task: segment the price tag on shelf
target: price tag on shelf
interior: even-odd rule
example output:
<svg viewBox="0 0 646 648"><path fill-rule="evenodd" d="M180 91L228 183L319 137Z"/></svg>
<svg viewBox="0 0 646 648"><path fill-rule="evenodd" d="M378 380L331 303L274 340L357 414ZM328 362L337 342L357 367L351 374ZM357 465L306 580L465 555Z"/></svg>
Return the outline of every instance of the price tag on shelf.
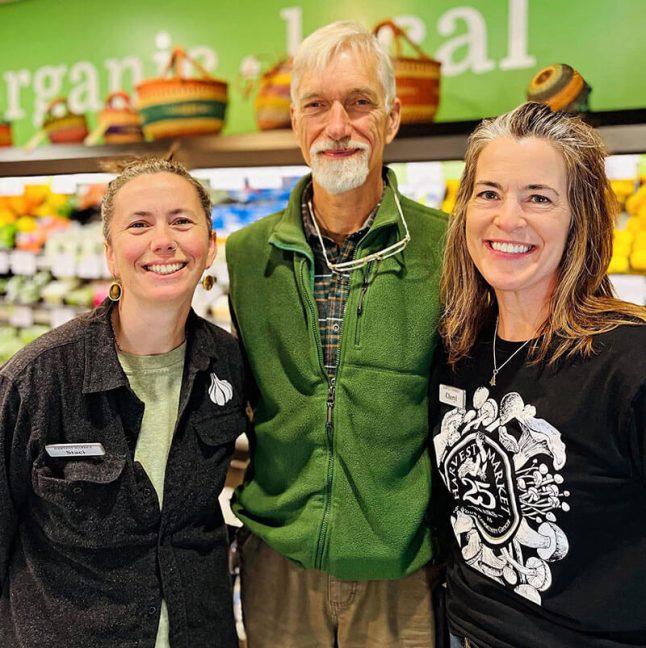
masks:
<svg viewBox="0 0 646 648"><path fill-rule="evenodd" d="M616 179L623 180L630 179L637 182L639 178L639 170L640 155L613 155L606 158L605 163L606 174L609 180Z"/></svg>
<svg viewBox="0 0 646 648"><path fill-rule="evenodd" d="M444 189L445 181L443 171L442 162L413 162L404 164L406 175L406 183L416 185L425 185L429 183L441 184Z"/></svg>
<svg viewBox="0 0 646 648"><path fill-rule="evenodd" d="M76 314L74 310L70 308L62 307L53 308L50 315L50 324L53 329L69 321L74 318Z"/></svg>
<svg viewBox="0 0 646 648"><path fill-rule="evenodd" d="M615 274L608 276L618 297L623 300L635 303L641 306L646 304L646 276L640 275L626 275Z"/></svg>
<svg viewBox="0 0 646 648"><path fill-rule="evenodd" d="M9 323L13 326L20 328L30 327L34 324L33 312L32 308L28 306L15 306L10 312L9 319Z"/></svg>
<svg viewBox="0 0 646 648"><path fill-rule="evenodd" d="M0 250L0 274L7 274L10 269L9 256L9 252L5 250Z"/></svg>
<svg viewBox="0 0 646 648"><path fill-rule="evenodd" d="M26 251L16 250L10 253L10 268L13 273L19 275L26 275L30 276L35 274L37 270L36 257L34 253Z"/></svg>
<svg viewBox="0 0 646 648"><path fill-rule="evenodd" d="M245 174L243 169L232 168L234 169L225 169L203 170L200 175L201 178L208 179L210 186L213 190L221 190L230 191L228 190L240 191L245 188Z"/></svg>
<svg viewBox="0 0 646 648"><path fill-rule="evenodd" d="M53 276L63 278L76 276L76 264L75 255L63 253L59 253L51 256L51 269Z"/></svg>
<svg viewBox="0 0 646 648"><path fill-rule="evenodd" d="M65 174L63 175L58 175L51 179L51 189L53 193L62 194L76 194L78 183L78 174Z"/></svg>
<svg viewBox="0 0 646 648"><path fill-rule="evenodd" d="M98 279L104 276L104 256L97 254L83 254L79 260L77 271L77 276L83 279Z"/></svg>
<svg viewBox="0 0 646 648"><path fill-rule="evenodd" d="M282 175L279 168L264 167L260 167L256 168L245 169L246 177L250 188L259 189L272 188L279 189L283 186L282 179Z"/></svg>
<svg viewBox="0 0 646 648"><path fill-rule="evenodd" d="M7 196L19 196L23 193L25 181L24 178L15 177L0 178L0 195Z"/></svg>
<svg viewBox="0 0 646 648"><path fill-rule="evenodd" d="M113 279L113 276L108 266L105 256L103 256L101 261L102 273L101 278L111 280Z"/></svg>

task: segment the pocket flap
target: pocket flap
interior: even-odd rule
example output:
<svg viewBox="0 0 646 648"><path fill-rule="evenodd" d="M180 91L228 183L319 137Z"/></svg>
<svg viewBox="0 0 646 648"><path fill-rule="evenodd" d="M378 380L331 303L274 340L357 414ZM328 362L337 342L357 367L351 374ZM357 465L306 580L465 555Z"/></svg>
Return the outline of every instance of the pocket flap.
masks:
<svg viewBox="0 0 646 648"><path fill-rule="evenodd" d="M63 468L64 480L85 482L101 484L110 483L116 480L122 472L126 462L126 455L106 455L100 460L81 460L75 459L67 461Z"/></svg>
<svg viewBox="0 0 646 648"><path fill-rule="evenodd" d="M208 445L220 445L234 442L236 438L246 431L246 426L247 420L243 409L241 408L215 416L203 418L193 422L198 435L203 442Z"/></svg>

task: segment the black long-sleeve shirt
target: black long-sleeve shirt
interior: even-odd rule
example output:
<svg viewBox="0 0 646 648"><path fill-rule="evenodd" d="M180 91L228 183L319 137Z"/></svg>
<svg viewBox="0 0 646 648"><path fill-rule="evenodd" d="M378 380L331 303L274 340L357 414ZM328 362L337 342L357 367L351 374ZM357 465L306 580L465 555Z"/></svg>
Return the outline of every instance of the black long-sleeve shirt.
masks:
<svg viewBox="0 0 646 648"><path fill-rule="evenodd" d="M117 358L110 320L110 304L50 332L20 352L0 369L0 640L2 648L150 648L154 647L162 598L167 602L172 648L237 647L228 572L226 530L217 498L222 487L235 439L244 429L243 368L237 344L231 336L191 313L187 325L187 350L178 417L166 470L164 505L161 511L153 485L134 455L144 407L131 390ZM104 456L50 457L46 444L101 443L106 451Z"/></svg>

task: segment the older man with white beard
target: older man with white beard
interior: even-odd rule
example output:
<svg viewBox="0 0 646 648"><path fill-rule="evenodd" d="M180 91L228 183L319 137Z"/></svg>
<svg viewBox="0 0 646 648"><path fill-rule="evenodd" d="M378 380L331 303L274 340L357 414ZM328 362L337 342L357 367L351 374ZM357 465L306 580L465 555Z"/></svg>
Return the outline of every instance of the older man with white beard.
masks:
<svg viewBox="0 0 646 648"><path fill-rule="evenodd" d="M340 21L314 32L302 44L294 60L292 80L292 125L311 173L296 185L287 208L230 236L227 246L232 314L255 384L252 401L251 463L242 487L235 493L234 510L245 526L239 538L243 611L249 648L368 647L433 647L434 626L431 590L435 580L430 467L427 449L429 371L434 350L439 312L438 287L446 217L399 194L394 173L383 166L384 148L397 134L401 113L390 59L377 40L359 24Z"/></svg>

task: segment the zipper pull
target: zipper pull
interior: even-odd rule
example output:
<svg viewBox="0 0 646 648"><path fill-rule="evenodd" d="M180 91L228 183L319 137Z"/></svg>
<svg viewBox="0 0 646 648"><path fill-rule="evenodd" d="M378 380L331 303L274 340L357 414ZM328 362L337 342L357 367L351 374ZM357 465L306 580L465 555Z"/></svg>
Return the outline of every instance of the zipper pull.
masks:
<svg viewBox="0 0 646 648"><path fill-rule="evenodd" d="M332 426L332 418L334 405L335 395L335 385L331 380L328 387L327 402L327 414L326 425L329 430Z"/></svg>

